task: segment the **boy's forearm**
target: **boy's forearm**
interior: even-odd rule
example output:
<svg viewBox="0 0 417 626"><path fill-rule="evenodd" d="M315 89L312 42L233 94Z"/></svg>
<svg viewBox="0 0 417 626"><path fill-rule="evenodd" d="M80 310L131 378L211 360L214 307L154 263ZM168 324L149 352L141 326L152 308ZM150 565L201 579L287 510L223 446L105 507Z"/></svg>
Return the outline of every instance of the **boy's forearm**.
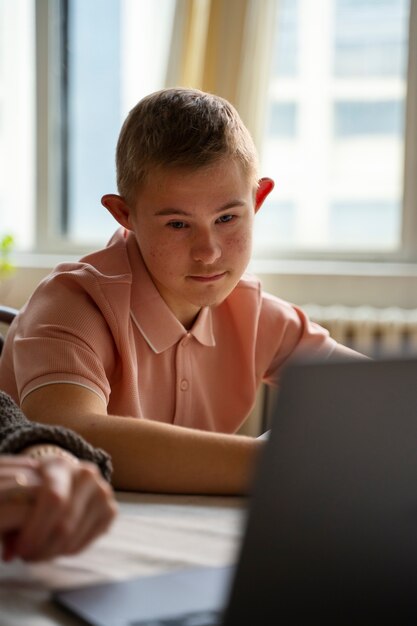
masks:
<svg viewBox="0 0 417 626"><path fill-rule="evenodd" d="M114 469L112 480L115 489L167 493L246 494L250 489L253 470L263 442L249 437L212 433L148 420L107 415L97 397L82 388L71 385L52 385L34 391L24 401L22 407L28 418L38 422L58 424L74 430L94 446L101 448L111 455Z"/></svg>
<svg viewBox="0 0 417 626"><path fill-rule="evenodd" d="M230 494L245 494L249 492L256 459L264 443L250 437L213 433L156 422L131 418L100 415L90 415L84 422L73 426L92 444L105 450L111 455L114 467L113 484L116 489L171 493Z"/></svg>

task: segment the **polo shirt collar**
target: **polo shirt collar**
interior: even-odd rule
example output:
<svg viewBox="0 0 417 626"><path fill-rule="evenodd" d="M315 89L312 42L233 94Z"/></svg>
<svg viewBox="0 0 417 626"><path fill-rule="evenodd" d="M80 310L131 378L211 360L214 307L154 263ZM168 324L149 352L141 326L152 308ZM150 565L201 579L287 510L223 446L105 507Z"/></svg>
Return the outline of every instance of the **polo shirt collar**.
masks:
<svg viewBox="0 0 417 626"><path fill-rule="evenodd" d="M158 354L170 348L180 341L184 336L190 334L203 345L210 347L216 346L213 330L212 312L210 307L204 307L200 312L192 328L188 332L174 315L158 292L146 267L133 233L129 232L127 236L127 248L132 274L131 311L131 316L135 324L152 350Z"/></svg>

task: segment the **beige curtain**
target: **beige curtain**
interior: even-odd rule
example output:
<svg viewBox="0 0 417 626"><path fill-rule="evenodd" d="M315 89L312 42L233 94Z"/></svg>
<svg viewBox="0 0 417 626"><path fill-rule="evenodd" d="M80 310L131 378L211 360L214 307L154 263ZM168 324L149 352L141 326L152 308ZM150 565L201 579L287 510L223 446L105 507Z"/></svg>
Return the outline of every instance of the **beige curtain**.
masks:
<svg viewBox="0 0 417 626"><path fill-rule="evenodd" d="M177 5L167 82L168 86L184 86L198 88L224 97L235 105L259 147L263 129L264 105L270 70L272 41L277 0L177 0Z"/></svg>

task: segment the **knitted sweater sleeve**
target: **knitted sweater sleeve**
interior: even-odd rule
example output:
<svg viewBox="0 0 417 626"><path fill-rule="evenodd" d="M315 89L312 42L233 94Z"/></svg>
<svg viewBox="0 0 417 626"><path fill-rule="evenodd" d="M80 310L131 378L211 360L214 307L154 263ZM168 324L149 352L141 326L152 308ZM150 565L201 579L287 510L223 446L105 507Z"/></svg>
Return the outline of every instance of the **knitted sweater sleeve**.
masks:
<svg viewBox="0 0 417 626"><path fill-rule="evenodd" d="M110 482L112 471L111 457L104 451L91 445L80 436L71 430L60 426L45 425L30 421L26 417L10 396L0 390L0 454L16 454L28 446L45 443L57 445L70 452L81 460L93 462L98 466L104 478Z"/></svg>

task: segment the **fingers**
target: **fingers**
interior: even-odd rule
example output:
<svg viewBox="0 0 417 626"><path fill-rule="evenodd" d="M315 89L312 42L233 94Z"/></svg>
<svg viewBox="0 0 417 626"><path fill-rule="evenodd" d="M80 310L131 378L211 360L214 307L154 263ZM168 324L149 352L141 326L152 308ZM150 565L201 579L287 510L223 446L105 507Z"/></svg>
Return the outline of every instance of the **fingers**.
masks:
<svg viewBox="0 0 417 626"><path fill-rule="evenodd" d="M64 549L65 554L74 554L85 548L88 544L109 528L116 515L117 509L112 488L101 476L95 466L91 465L78 473L75 489L74 506L68 518L70 530L67 543Z"/></svg>
<svg viewBox="0 0 417 626"><path fill-rule="evenodd" d="M41 481L36 468L36 462L24 460L13 457L4 456L0 458L0 535L2 536L6 533L20 528L24 522L36 497Z"/></svg>
<svg viewBox="0 0 417 626"><path fill-rule="evenodd" d="M10 456L0 456L0 505L15 503L25 503L34 500L37 489L41 483L37 470L37 463L32 460L23 460L21 461L17 458Z"/></svg>
<svg viewBox="0 0 417 626"><path fill-rule="evenodd" d="M19 529L23 525L31 507L31 503L2 503L0 506L0 535Z"/></svg>
<svg viewBox="0 0 417 626"><path fill-rule="evenodd" d="M84 548L94 539L108 528L116 513L116 507L111 487L101 476L96 466L88 463L73 464L65 459L57 458L42 461L41 471L43 482L32 514L16 543L15 549L17 555L26 560L35 561L49 559L61 554L72 554Z"/></svg>
<svg viewBox="0 0 417 626"><path fill-rule="evenodd" d="M107 529L114 518L116 511L116 507L111 489L107 482L102 478L94 465L84 464L74 474L72 495L70 504L67 508L64 518L56 525L47 542L40 548L38 553L32 555L30 560L49 559L59 554L74 554L87 546L90 542Z"/></svg>
<svg viewBox="0 0 417 626"><path fill-rule="evenodd" d="M20 529L23 527L29 515L36 497L41 481L40 477L37 471L37 463L29 459L10 456L0 456L0 537L2 541L2 557L4 561L10 561L15 555L15 548Z"/></svg>
<svg viewBox="0 0 417 626"><path fill-rule="evenodd" d="M41 478L41 485L29 519L23 528L16 543L16 556L26 560L35 559L37 554L42 555L42 551L52 532L65 515L66 508L71 497L72 483L71 468L66 460L56 457L40 461L38 470Z"/></svg>
<svg viewBox="0 0 417 626"><path fill-rule="evenodd" d="M2 557L5 562L10 561L15 557L15 548L16 544L19 534L19 532L15 530L8 532L2 537Z"/></svg>

